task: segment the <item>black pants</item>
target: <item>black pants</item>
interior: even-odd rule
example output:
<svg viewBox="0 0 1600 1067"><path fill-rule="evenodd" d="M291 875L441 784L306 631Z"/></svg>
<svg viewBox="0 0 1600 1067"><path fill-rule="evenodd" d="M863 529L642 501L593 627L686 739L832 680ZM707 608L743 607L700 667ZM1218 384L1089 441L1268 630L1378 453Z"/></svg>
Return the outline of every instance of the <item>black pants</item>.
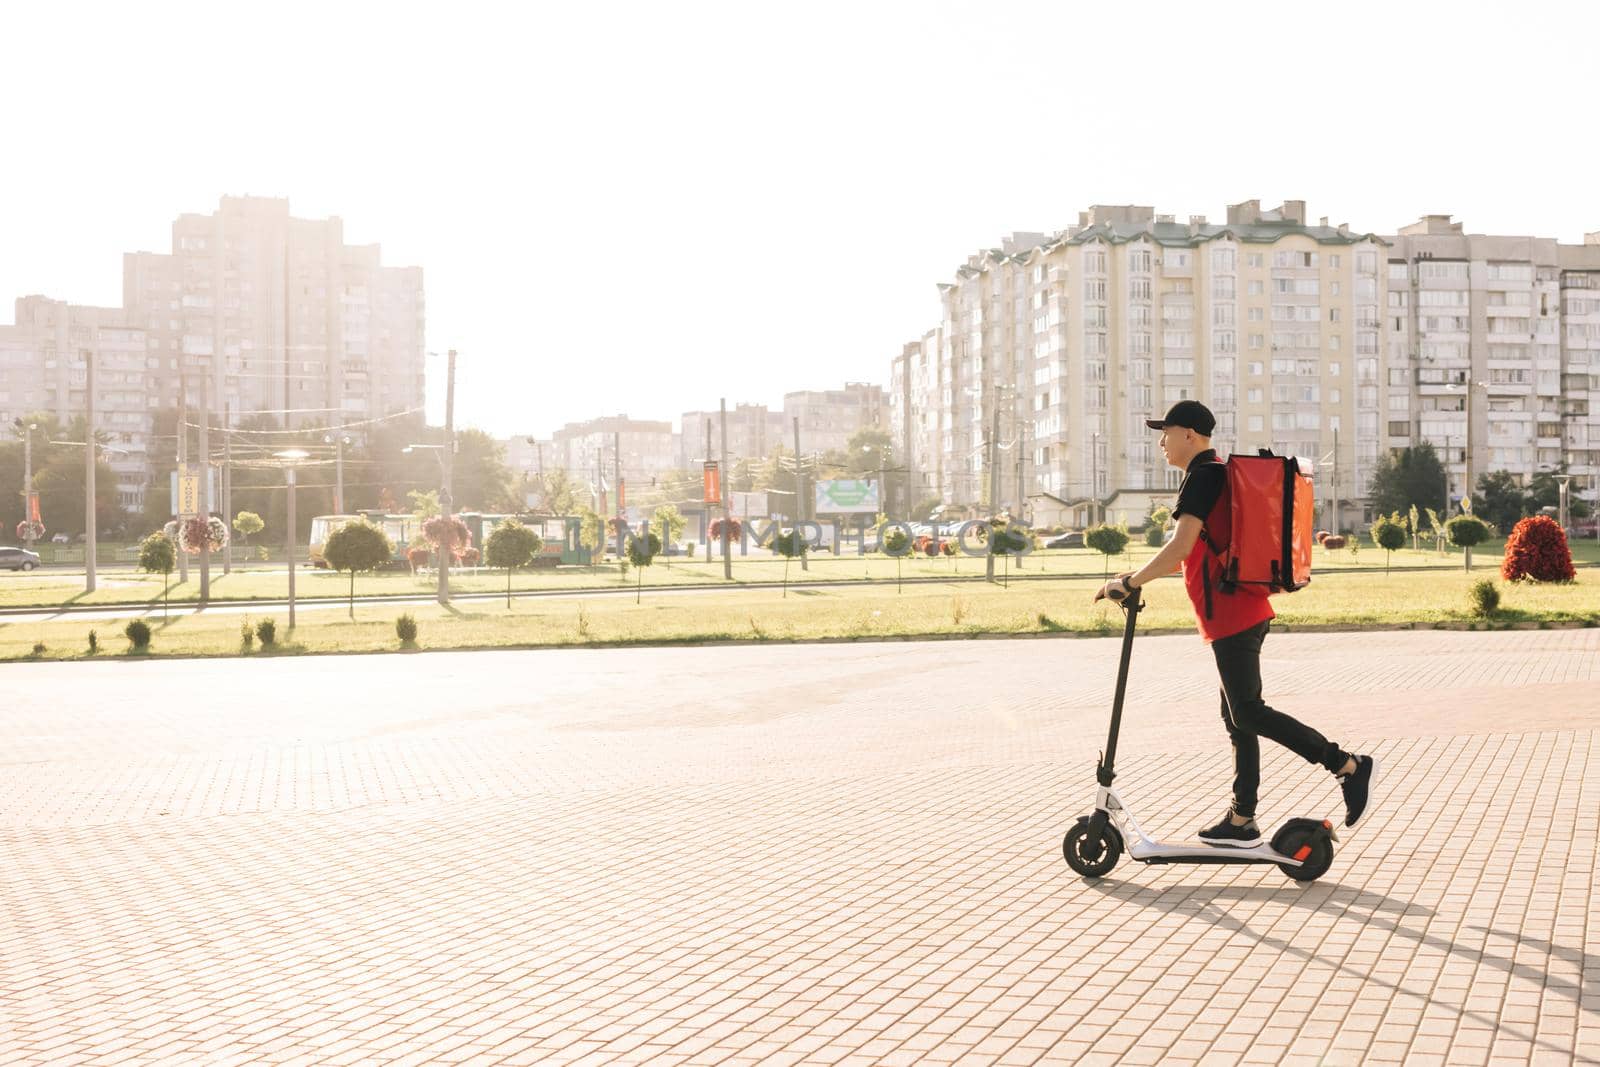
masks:
<svg viewBox="0 0 1600 1067"><path fill-rule="evenodd" d="M1260 652L1271 621L1264 621L1256 626L1212 643L1222 687L1221 713L1234 749L1235 773L1233 811L1241 817L1254 817L1260 781L1260 754L1259 737L1264 736L1293 751L1307 761L1337 773L1350 756L1317 731L1267 705L1262 698Z"/></svg>

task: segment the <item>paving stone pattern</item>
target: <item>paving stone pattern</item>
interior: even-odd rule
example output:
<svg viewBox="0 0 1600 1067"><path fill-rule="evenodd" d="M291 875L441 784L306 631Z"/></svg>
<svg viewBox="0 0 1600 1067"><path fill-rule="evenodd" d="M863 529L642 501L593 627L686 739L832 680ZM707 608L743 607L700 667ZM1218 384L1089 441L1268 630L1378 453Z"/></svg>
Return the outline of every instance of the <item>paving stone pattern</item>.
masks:
<svg viewBox="0 0 1600 1067"><path fill-rule="evenodd" d="M1343 842L1329 874L1302 887L1273 867L1119 866L1102 882L1084 883L1061 862L1061 834L1092 802L1094 753L1103 743L1117 642L1070 639L8 666L0 751L0 1063L62 1063L1600 1063L1600 696L1600 630L1498 633L1273 634L1264 664L1269 701L1384 762L1378 810ZM1193 636L1140 639L1119 756L1119 788L1147 827L1165 837L1186 837L1225 808L1231 767L1208 650ZM1266 743L1261 821L1336 814L1340 796L1327 774Z"/></svg>

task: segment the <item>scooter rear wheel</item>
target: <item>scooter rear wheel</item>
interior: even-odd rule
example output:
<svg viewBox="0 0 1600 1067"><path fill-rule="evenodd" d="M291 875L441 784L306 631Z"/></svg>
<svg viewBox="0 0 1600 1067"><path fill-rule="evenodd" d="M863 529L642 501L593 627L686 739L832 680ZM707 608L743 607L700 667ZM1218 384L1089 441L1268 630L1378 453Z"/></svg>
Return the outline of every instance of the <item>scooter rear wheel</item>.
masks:
<svg viewBox="0 0 1600 1067"><path fill-rule="evenodd" d="M1287 876L1296 881L1307 882L1313 881L1325 874L1333 862L1334 854L1332 844L1326 837L1299 830L1291 830L1279 834L1272 844L1273 848L1287 855L1296 855L1303 848L1309 847L1309 852L1301 862L1278 864Z"/></svg>
<svg viewBox="0 0 1600 1067"><path fill-rule="evenodd" d="M1099 878L1110 872L1119 860L1123 850L1120 836L1115 829L1109 826L1097 833L1092 827L1090 817L1084 816L1079 819L1065 836L1063 844L1064 859L1073 871L1086 878Z"/></svg>

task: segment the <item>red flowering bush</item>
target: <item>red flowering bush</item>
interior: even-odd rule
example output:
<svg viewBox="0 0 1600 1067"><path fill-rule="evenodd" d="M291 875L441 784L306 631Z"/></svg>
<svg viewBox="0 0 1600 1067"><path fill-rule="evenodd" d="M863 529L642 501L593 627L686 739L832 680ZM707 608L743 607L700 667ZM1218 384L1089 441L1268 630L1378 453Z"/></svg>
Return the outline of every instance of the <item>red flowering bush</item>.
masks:
<svg viewBox="0 0 1600 1067"><path fill-rule="evenodd" d="M476 566L480 559L480 553L478 549L474 547L467 547L459 554L458 559L467 566Z"/></svg>
<svg viewBox="0 0 1600 1067"><path fill-rule="evenodd" d="M1539 581L1572 581L1575 577L1570 551L1564 532L1556 521L1546 515L1523 518L1517 523L1508 539L1501 569L1501 576L1508 581L1527 579Z"/></svg>
<svg viewBox="0 0 1600 1067"><path fill-rule="evenodd" d="M414 571L429 564L433 555L432 549L418 546L409 548L406 554L408 562Z"/></svg>
<svg viewBox="0 0 1600 1067"><path fill-rule="evenodd" d="M422 525L423 536L436 548L446 544L451 550L452 555L459 556L462 550L471 545L471 535L465 523L456 516L445 517L441 515L428 518Z"/></svg>
<svg viewBox="0 0 1600 1067"><path fill-rule="evenodd" d="M1344 548L1347 544L1347 538L1342 535L1335 535L1329 534L1321 537L1321 543L1324 548L1328 550L1335 550Z"/></svg>
<svg viewBox="0 0 1600 1067"><path fill-rule="evenodd" d="M956 544L952 541L944 541L940 543L940 550L943 555L947 557L953 557L956 553Z"/></svg>
<svg viewBox="0 0 1600 1067"><path fill-rule="evenodd" d="M1324 530L1318 530L1315 535L1315 539L1319 545L1324 543L1327 538L1331 535L1330 531Z"/></svg>
<svg viewBox="0 0 1600 1067"><path fill-rule="evenodd" d="M939 556L945 544L944 542L937 542L929 538L923 548L924 554L930 557L935 557Z"/></svg>
<svg viewBox="0 0 1600 1067"><path fill-rule="evenodd" d="M204 549L214 552L220 551L228 543L229 535L227 526L219 517L196 517L184 520L176 525L176 545L188 554L197 555Z"/></svg>
<svg viewBox="0 0 1600 1067"><path fill-rule="evenodd" d="M712 521L709 527L709 539L715 541L722 540L725 535L723 531L727 530L727 536L733 539L742 539L742 524L738 518L719 518Z"/></svg>
<svg viewBox="0 0 1600 1067"><path fill-rule="evenodd" d="M26 520L17 523L16 534L18 540L39 540L44 537L46 530L41 522Z"/></svg>

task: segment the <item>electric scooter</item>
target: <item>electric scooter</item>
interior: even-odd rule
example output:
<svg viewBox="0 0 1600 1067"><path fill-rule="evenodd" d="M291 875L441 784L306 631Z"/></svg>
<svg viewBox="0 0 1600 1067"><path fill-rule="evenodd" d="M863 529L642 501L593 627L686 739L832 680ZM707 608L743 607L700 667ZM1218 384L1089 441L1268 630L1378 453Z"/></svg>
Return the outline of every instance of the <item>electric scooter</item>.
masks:
<svg viewBox="0 0 1600 1067"><path fill-rule="evenodd" d="M1266 863L1278 865L1292 880L1311 882L1326 872L1332 863L1336 838L1331 821L1306 818L1291 818L1278 829L1269 843L1248 847L1162 843L1146 834L1112 787L1115 776L1113 768L1138 612L1143 608L1139 590L1131 590L1124 596L1111 597L1124 609L1126 621L1108 740L1098 764L1095 812L1079 818L1065 836L1063 850L1066 862L1076 873L1094 880L1110 872L1125 851L1135 861L1156 864L1179 863L1232 864Z"/></svg>

